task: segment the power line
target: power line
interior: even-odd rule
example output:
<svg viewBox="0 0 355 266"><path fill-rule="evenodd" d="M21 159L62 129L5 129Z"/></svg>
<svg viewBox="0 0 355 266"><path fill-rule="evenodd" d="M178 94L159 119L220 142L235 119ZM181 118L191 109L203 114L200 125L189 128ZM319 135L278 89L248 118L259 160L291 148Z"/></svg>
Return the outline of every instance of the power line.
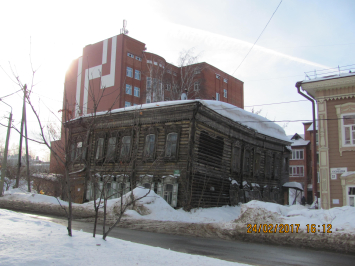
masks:
<svg viewBox="0 0 355 266"><path fill-rule="evenodd" d="M234 74L239 68L247 57L259 39L267 27L271 20L274 15L278 9L282 2L282 0L281 0L279 4L269 20L264 28L260 34L257 39L252 46L246 55L241 62L237 68L232 74L233 77Z"/></svg>

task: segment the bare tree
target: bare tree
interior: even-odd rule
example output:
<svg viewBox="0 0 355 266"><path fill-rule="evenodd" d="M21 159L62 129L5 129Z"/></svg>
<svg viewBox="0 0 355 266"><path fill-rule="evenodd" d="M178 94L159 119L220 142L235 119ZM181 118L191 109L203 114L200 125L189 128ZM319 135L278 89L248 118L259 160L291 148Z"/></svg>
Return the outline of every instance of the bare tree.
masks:
<svg viewBox="0 0 355 266"><path fill-rule="evenodd" d="M203 64L198 62L198 56L194 55L194 49L180 51L177 67L172 64L165 64L156 59L146 56L148 72L144 74L147 80L146 89L147 87L147 103L151 102L164 101L165 99L174 100L180 100L183 93L185 93L188 99L199 98L201 89L204 84L204 81L201 75L203 68Z"/></svg>

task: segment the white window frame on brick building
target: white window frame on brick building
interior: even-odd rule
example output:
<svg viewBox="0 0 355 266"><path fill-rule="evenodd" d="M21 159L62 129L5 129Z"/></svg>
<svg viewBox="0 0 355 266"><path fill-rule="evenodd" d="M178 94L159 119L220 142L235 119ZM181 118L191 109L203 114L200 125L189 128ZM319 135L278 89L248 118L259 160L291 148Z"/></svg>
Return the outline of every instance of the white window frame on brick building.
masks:
<svg viewBox="0 0 355 266"><path fill-rule="evenodd" d="M216 78L219 79L220 79L220 75L218 74L216 74Z"/></svg>
<svg viewBox="0 0 355 266"><path fill-rule="evenodd" d="M135 56L136 60L141 61L143 60L139 57L137 55L136 58Z"/></svg>
<svg viewBox="0 0 355 266"><path fill-rule="evenodd" d="M126 84L126 94L132 95L132 85L128 84Z"/></svg>
<svg viewBox="0 0 355 266"><path fill-rule="evenodd" d="M130 53L127 53L127 56L133 58L134 58L134 55Z"/></svg>
<svg viewBox="0 0 355 266"><path fill-rule="evenodd" d="M148 77L146 79L146 87L147 89L151 89L152 87L152 78Z"/></svg>
<svg viewBox="0 0 355 266"><path fill-rule="evenodd" d="M136 97L140 97L140 88L138 87L134 87L134 96Z"/></svg>
<svg viewBox="0 0 355 266"><path fill-rule="evenodd" d="M228 79L226 78L225 78L222 80L226 83L228 83Z"/></svg>
<svg viewBox="0 0 355 266"><path fill-rule="evenodd" d="M216 100L219 101L220 101L220 94L218 93L216 93Z"/></svg>
<svg viewBox="0 0 355 266"><path fill-rule="evenodd" d="M304 158L304 150L302 149L292 149L292 156L291 160L303 160Z"/></svg>
<svg viewBox="0 0 355 266"><path fill-rule="evenodd" d="M152 60L147 60L148 65L149 64L152 64Z"/></svg>
<svg viewBox="0 0 355 266"><path fill-rule="evenodd" d="M125 101L125 107L130 107L131 106L131 102Z"/></svg>
<svg viewBox="0 0 355 266"><path fill-rule="evenodd" d="M227 98L227 90L225 89L223 90L224 98Z"/></svg>
<svg viewBox="0 0 355 266"><path fill-rule="evenodd" d="M133 75L133 69L131 67L127 67L126 70L126 75L127 77L131 77L132 79Z"/></svg>
<svg viewBox="0 0 355 266"><path fill-rule="evenodd" d="M198 91L199 89L199 82L194 82L194 91Z"/></svg>
<svg viewBox="0 0 355 266"><path fill-rule="evenodd" d="M137 80L140 80L141 78L141 72L139 70L135 70L135 74L134 78Z"/></svg>
<svg viewBox="0 0 355 266"><path fill-rule="evenodd" d="M289 176L292 177L303 177L304 175L304 166L296 165L298 166L294 165L290 165L289 168Z"/></svg>

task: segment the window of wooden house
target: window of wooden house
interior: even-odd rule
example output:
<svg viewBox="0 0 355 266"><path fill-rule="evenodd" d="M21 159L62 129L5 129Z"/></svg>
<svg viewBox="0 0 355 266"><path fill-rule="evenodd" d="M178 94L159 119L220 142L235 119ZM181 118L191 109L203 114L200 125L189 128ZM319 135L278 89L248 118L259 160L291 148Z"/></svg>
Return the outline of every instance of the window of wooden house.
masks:
<svg viewBox="0 0 355 266"><path fill-rule="evenodd" d="M343 120L342 132L343 134L343 146L355 146L355 115L344 115L342 116Z"/></svg>
<svg viewBox="0 0 355 266"><path fill-rule="evenodd" d="M116 137L110 137L108 140L106 156L106 160L107 162L111 162L115 161L115 157L116 143Z"/></svg>
<svg viewBox="0 0 355 266"><path fill-rule="evenodd" d="M70 159L72 163L75 159L75 143L72 143L70 146Z"/></svg>
<svg viewBox="0 0 355 266"><path fill-rule="evenodd" d="M172 132L167 135L166 143L166 147L165 156L168 157L173 158L171 157L176 157L177 153L177 147L178 133Z"/></svg>
<svg viewBox="0 0 355 266"><path fill-rule="evenodd" d="M280 166L281 162L280 157L279 155L275 155L274 160L274 176L273 174L274 179L279 179L280 177Z"/></svg>
<svg viewBox="0 0 355 266"><path fill-rule="evenodd" d="M246 149L245 148L244 155L244 163L243 172L248 174L250 171L250 150Z"/></svg>
<svg viewBox="0 0 355 266"><path fill-rule="evenodd" d="M121 149L120 154L120 158L128 158L130 154L131 142L131 136L124 136L123 138L122 136Z"/></svg>
<svg viewBox="0 0 355 266"><path fill-rule="evenodd" d="M173 185L171 184L167 184L165 185L164 194L164 199L165 199L167 203L171 205L172 201L173 187Z"/></svg>
<svg viewBox="0 0 355 266"><path fill-rule="evenodd" d="M95 159L98 160L102 160L104 155L104 140L106 139L102 138L98 138L97 142L96 153Z"/></svg>
<svg viewBox="0 0 355 266"><path fill-rule="evenodd" d="M241 153L241 148L238 146L233 146L232 151L232 162L231 166L232 172L239 173L240 171Z"/></svg>
<svg viewBox="0 0 355 266"><path fill-rule="evenodd" d="M149 183L145 183L143 184L144 188L149 189L151 189L151 184Z"/></svg>
<svg viewBox="0 0 355 266"><path fill-rule="evenodd" d="M146 134L145 143L144 152L144 156L148 158L152 158L154 157L155 139L155 134L148 134L147 136Z"/></svg>
<svg viewBox="0 0 355 266"><path fill-rule="evenodd" d="M264 172L266 177L269 178L270 178L271 174L271 155L267 153L266 152L265 161L265 165L264 170L265 168Z"/></svg>
<svg viewBox="0 0 355 266"><path fill-rule="evenodd" d="M255 152L254 163L254 175L258 176L260 173L260 168L261 156L260 152Z"/></svg>

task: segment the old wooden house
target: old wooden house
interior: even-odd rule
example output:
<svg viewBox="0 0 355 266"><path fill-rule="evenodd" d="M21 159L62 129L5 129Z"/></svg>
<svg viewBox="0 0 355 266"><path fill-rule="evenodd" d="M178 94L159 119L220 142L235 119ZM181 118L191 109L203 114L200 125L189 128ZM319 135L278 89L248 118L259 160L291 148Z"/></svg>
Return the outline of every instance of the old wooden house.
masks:
<svg viewBox="0 0 355 266"><path fill-rule="evenodd" d="M95 185L90 180L96 175L98 184L95 189L106 188L110 193L111 198L118 197L122 194L138 186L150 188L160 195L173 207L183 207L187 209L195 207L212 207L238 203L256 199L283 203L282 184L288 181L288 164L289 150L285 147L290 144L282 128L266 119L229 104L217 101L197 100L187 100L146 104L128 107L78 118L65 123L70 132L71 150L70 159L72 163L71 175L75 183L75 189L78 195L77 202L93 199Z"/></svg>

